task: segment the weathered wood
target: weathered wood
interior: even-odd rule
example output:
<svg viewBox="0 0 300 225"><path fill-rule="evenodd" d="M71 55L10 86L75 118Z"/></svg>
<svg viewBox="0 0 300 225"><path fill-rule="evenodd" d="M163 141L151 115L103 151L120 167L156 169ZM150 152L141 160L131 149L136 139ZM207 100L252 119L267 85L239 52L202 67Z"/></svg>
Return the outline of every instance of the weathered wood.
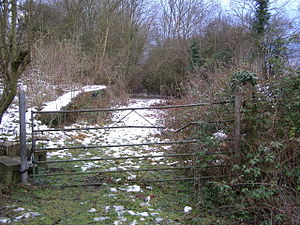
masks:
<svg viewBox="0 0 300 225"><path fill-rule="evenodd" d="M19 142L5 141L0 141L0 156L4 156L15 157L20 156L20 149Z"/></svg>
<svg viewBox="0 0 300 225"><path fill-rule="evenodd" d="M242 96L240 88L238 88L238 90L236 92L235 99L234 118L234 141L235 157L237 161L238 164L241 160L240 144L241 140L240 136L241 130L241 112L242 100Z"/></svg>
<svg viewBox="0 0 300 225"><path fill-rule="evenodd" d="M20 180L19 165L20 167L20 157L16 157L0 156L0 181L5 184L18 183Z"/></svg>
<svg viewBox="0 0 300 225"><path fill-rule="evenodd" d="M27 171L28 167L27 162L27 156L26 137L26 120L25 116L26 112L26 105L25 94L24 92L20 92L19 95L19 106L20 126L20 153L21 163L20 167L21 179L21 183L26 184L28 183L28 175Z"/></svg>

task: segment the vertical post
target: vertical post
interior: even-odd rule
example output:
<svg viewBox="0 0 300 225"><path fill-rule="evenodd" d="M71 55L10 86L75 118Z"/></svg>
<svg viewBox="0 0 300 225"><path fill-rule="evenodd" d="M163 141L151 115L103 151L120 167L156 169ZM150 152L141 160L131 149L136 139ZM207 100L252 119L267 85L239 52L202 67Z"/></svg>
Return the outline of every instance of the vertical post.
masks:
<svg viewBox="0 0 300 225"><path fill-rule="evenodd" d="M31 134L32 140L31 155L32 153L31 157L33 157L32 163L33 165L33 179L35 182L36 175L35 177L36 173L36 167L34 158L35 146L36 141L34 135L34 114L32 110L31 111Z"/></svg>
<svg viewBox="0 0 300 225"><path fill-rule="evenodd" d="M235 95L235 99L234 116L234 143L235 157L237 161L238 164L239 162L240 164L241 160L240 144L241 138L240 134L241 130L241 113L242 99L241 88L238 88Z"/></svg>
<svg viewBox="0 0 300 225"><path fill-rule="evenodd" d="M22 184L26 184L28 183L27 162L27 156L26 137L26 120L25 116L26 112L26 107L25 94L24 92L20 92L19 95L19 108L20 128L20 153L21 163L20 168L21 178L21 182Z"/></svg>

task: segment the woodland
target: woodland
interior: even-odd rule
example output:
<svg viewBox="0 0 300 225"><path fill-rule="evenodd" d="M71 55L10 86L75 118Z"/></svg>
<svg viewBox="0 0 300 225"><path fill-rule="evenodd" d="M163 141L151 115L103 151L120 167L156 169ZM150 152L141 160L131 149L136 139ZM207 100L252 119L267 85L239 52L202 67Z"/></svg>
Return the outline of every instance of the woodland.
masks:
<svg viewBox="0 0 300 225"><path fill-rule="evenodd" d="M29 95L39 89L40 82L55 86L55 90L49 89L40 90L46 95L36 95L28 104L39 107L55 93L59 95L65 87L79 85L104 85L108 87L108 95L112 100L127 98L132 94L158 95L170 98L176 105L206 102L233 101L236 93L241 93L242 98L241 133L241 140L238 147L239 154L222 158L227 167L220 169L204 168L201 174L207 176L225 175L225 178L213 180L195 185L192 193L197 196L197 207L204 209L206 215L219 215L223 222L195 222L191 224L300 224L300 41L300 6L292 12L290 8L291 1L251 0L232 0L229 7L226 11L218 1L199 0L21 0L0 0L0 71L2 87L0 97L0 123L5 112L12 103L22 82L29 86ZM175 128L190 121L228 121L232 119L232 108L222 105L214 107L206 107L189 111L171 110L166 119L166 123ZM216 151L230 151L234 144L231 140L225 141L211 140L211 133L219 130L208 122L200 128L197 126L174 136L179 140L183 138L198 138L202 140L201 152ZM233 123L223 123L221 129L228 134L233 128ZM187 153L192 150L188 148L177 148L176 153ZM209 156L205 156L205 162L209 164L213 159ZM183 224L190 224L186 220Z"/></svg>

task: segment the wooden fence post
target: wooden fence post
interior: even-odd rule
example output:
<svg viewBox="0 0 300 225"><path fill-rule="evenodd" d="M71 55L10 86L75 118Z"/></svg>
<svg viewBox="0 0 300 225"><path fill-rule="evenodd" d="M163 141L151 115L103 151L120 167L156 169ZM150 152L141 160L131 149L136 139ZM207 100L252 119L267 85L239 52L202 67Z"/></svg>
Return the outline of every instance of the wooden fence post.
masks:
<svg viewBox="0 0 300 225"><path fill-rule="evenodd" d="M234 116L234 145L235 157L237 161L238 165L241 161L241 156L240 147L241 135L240 137L241 129L241 115L242 97L241 88L237 88L237 90L235 95L235 99Z"/></svg>
<svg viewBox="0 0 300 225"><path fill-rule="evenodd" d="M20 92L19 95L19 105L20 131L20 155L21 163L20 167L21 179L21 183L23 184L27 184L28 182L28 175L27 171L28 167L27 162L27 156L26 137L26 116L25 118L26 110L26 105L25 94L24 92Z"/></svg>

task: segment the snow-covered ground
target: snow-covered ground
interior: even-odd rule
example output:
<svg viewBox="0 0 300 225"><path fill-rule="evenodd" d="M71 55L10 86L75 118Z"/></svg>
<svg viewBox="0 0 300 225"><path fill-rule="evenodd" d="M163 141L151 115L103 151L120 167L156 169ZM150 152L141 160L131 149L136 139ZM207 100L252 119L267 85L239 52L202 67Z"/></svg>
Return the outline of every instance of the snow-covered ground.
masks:
<svg viewBox="0 0 300 225"><path fill-rule="evenodd" d="M9 141L19 141L19 125L18 123L19 119L18 96L16 96L13 103L8 109L4 115L2 119L2 123L0 125L0 133L1 135L0 140ZM106 87L102 85L89 85L83 87L76 91L71 91L66 93L57 99L57 100L45 103L45 105L41 111L52 111L59 110L70 103L72 99L76 97L79 93L83 92L87 92L105 89ZM28 133L31 129L31 125L30 121L31 117L31 111L34 110L36 111L38 109L35 107L33 108L28 108L26 114L26 121ZM22 89L26 91L27 87L23 85Z"/></svg>
<svg viewBox="0 0 300 225"><path fill-rule="evenodd" d="M70 151L66 149L47 153L47 158L51 160L62 159L81 159L105 157L139 156L146 155L162 156L145 161L129 159L116 163L112 161L102 161L80 162L73 163L73 170L78 171L89 171L95 169L115 171L116 170L144 168L145 163L152 165L173 165L174 163L169 161L163 157L163 153L169 150L171 146L161 146L157 148L150 146L129 146L122 147L87 149L76 151ZM117 129L99 130L81 130L64 132L60 131L54 132L44 132L43 134L49 141L44 143L44 147L59 147L66 146L70 144L78 146L99 146L108 145L139 144L149 142L155 142L168 141L159 139L160 130L151 128L115 128ZM95 208L90 208L87 212L88 214L95 215L92 222L111 221L111 213L117 213L117 219L111 224L139 224L145 221L152 221L156 224L173 222L163 217L162 213L162 209L153 207L151 195L145 197L139 208L134 209L126 205L116 205L114 204L102 206L107 214L101 215L97 214L98 210ZM115 111L112 115L111 124L104 125L108 127L129 126L163 126L163 122L162 118L163 112L160 110L147 109L145 110L123 111ZM147 193L154 189L150 186L133 185L126 182L138 179L136 174L129 172L124 176L115 180L117 182L124 179L125 184L110 188L107 184L103 183L104 187L107 185L109 192L106 197L117 199L125 193L132 194L137 196L141 193ZM106 88L103 86L88 86L79 91L66 93L60 97L55 101L47 103L43 110L49 111L58 110L65 106L77 95L82 91L91 91ZM18 132L18 108L13 105L5 116L5 125L9 124L8 128L4 125L5 132L10 132L9 127ZM161 99L130 99L126 107L133 108L148 107L165 101ZM25 218L34 218L38 220L41 214L28 212L13 219L9 218L0 218L0 223L8 223ZM87 124L83 122L78 124L74 124L64 128L81 127ZM193 209L189 206L182 208L182 212L187 213ZM47 127L38 123L36 129L47 129ZM28 127L30 116L30 108L27 113ZM132 196L132 202L136 201L134 196ZM85 201L79 204L85 204Z"/></svg>
<svg viewBox="0 0 300 225"><path fill-rule="evenodd" d="M46 147L59 147L64 146L73 141L79 146L96 146L111 145L134 144L138 144L148 142L157 142L161 140L154 135L160 134L160 130L156 129L142 128L113 128L115 129L101 130L85 130L65 132L59 132L43 133L48 139L50 136L50 140L46 145ZM162 121L159 116L163 113L158 110L138 110L134 111L117 111L112 114L112 123L105 126L108 127L131 126L162 126ZM105 155L112 157L129 156L138 156L147 154L150 155L161 155L163 152L156 153L154 148L150 146L143 146L138 148L123 147L107 148L95 150L86 150L75 156L77 159L99 157L99 152L100 150L102 155ZM126 107L131 108L149 107L154 104L164 101L160 99L131 99ZM74 155L71 154L68 149L51 152L48 152L47 156L48 158L57 157L62 159L67 157L74 158ZM103 166L103 162L99 162L85 162L84 163L75 165L76 168L81 167L82 171ZM131 162L131 160L126 160L126 162L120 164L118 168L114 166L110 168L112 170L134 168L138 168L139 166ZM66 128L78 127L83 126L83 124L75 124ZM162 149L168 149L168 146L163 146ZM155 161L160 160L160 158L156 158ZM80 136L82 138L75 138Z"/></svg>

